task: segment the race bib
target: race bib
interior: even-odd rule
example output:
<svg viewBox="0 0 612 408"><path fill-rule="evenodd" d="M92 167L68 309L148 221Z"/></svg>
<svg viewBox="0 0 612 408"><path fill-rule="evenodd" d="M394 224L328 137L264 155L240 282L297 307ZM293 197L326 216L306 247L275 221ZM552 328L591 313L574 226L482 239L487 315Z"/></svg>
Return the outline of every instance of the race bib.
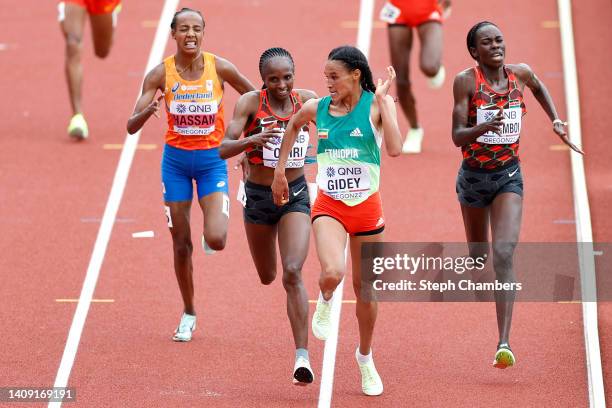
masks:
<svg viewBox="0 0 612 408"><path fill-rule="evenodd" d="M362 198L370 191L370 175L367 167L358 165L327 165L320 169L317 179L318 187L327 195L337 200Z"/></svg>
<svg viewBox="0 0 612 408"><path fill-rule="evenodd" d="M304 163L309 141L309 133L303 129L299 131L294 144L290 151L288 159L286 164L286 168L299 168L304 166ZM263 156L264 166L274 168L277 166L280 152L280 148L285 129L280 129L284 132L280 137L271 140L268 144L269 149L263 148Z"/></svg>
<svg viewBox="0 0 612 408"><path fill-rule="evenodd" d="M394 24L397 20L401 13L401 11L399 8L388 2L383 6L380 12L379 16L380 20L381 20L390 24Z"/></svg>
<svg viewBox="0 0 612 408"><path fill-rule="evenodd" d="M521 107L510 108L504 109L503 116L503 125L500 134L492 132L487 132L476 139L478 142L486 144L514 144L519 138L521 129L522 113ZM481 109L477 109L477 125L490 121L496 116L499 111L498 109L491 110Z"/></svg>
<svg viewBox="0 0 612 408"><path fill-rule="evenodd" d="M218 106L216 101L198 102L171 101L169 108L170 113L172 116L174 125L173 129L175 132L184 136L197 136L208 135L215 131L216 116L218 111Z"/></svg>

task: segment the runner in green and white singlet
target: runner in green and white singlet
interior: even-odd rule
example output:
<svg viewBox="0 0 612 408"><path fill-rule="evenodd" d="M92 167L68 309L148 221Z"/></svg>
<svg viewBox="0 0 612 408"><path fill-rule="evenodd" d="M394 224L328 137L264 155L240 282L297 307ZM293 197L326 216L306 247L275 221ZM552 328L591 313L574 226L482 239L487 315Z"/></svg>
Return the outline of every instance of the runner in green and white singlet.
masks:
<svg viewBox="0 0 612 408"><path fill-rule="evenodd" d="M361 296L369 287L362 288L360 260L362 242L379 242L383 240L384 221L379 190L380 176L380 149L383 139L389 156L400 156L402 143L394 102L387 92L396 75L392 67L387 68L388 77L386 81L378 80L378 86L374 85L366 57L356 47L344 46L331 50L324 71L330 96L307 101L288 123L283 140L272 186L275 205L285 205L290 198L285 169L287 160L300 128L309 122L316 122L318 133L318 194L312 209L312 223L317 251L321 266L319 284L321 291L312 322L313 335L323 341L329 336L331 303L334 291L343 278L346 268L345 250L348 232L352 266L353 289L356 296L356 313L359 326L359 345L356 351L356 357L362 378L362 392L367 395L380 395L383 391L383 384L373 362L371 347L378 303L370 297Z"/></svg>
<svg viewBox="0 0 612 408"><path fill-rule="evenodd" d="M317 152L318 173L317 178L318 188L325 194L350 206L354 206L363 202L379 190L380 168L380 150L382 138L370 120L370 110L374 94L367 91L362 91L359 101L353 110L344 116L338 117L329 114L329 106L332 100L330 96L326 96L319 101L316 117L319 138Z"/></svg>

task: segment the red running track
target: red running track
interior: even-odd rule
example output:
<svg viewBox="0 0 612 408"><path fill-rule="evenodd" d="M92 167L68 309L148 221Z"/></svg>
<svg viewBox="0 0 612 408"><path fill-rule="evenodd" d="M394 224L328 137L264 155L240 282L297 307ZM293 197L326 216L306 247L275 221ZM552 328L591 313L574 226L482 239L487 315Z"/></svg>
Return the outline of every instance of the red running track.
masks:
<svg viewBox="0 0 612 408"><path fill-rule="evenodd" d="M103 149L104 144L123 143L125 120L130 115L154 34L150 22L158 19L163 1L129 2L124 7L111 56L103 62L92 57L90 41L85 45L85 111L92 137L87 143L72 144L64 134L69 113L63 74L63 45L52 6L41 7L30 0L0 20L6 47L0 67L11 74L16 97L3 109L0 217L3 276L1 316L6 335L1 350L0 386L52 386L76 305L54 300L78 297L120 152ZM176 344L169 340L182 308L172 267L171 242L162 212L159 170L164 119L147 123L139 143L158 145L155 150L137 150L94 297L115 302L92 304L68 385L77 388L77 402L69 406L315 406L318 397L323 344L310 336L310 352L317 379L313 387L292 387L293 345L284 306L285 298L280 281L266 288L259 284L244 237L240 207L233 200L228 247L223 253L208 257L198 250L194 259L199 327L191 344ZM358 335L353 303L345 303L342 311L332 406L548 406L575 407L588 405L580 305L569 304L519 303L516 307L511 339L519 364L511 370L497 371L490 366L497 338L493 304L443 303L381 303L374 347L377 365L385 383L385 394L377 399L361 397L358 371L353 355ZM202 8L207 19L205 49L230 59L256 84L260 83L256 65L261 52L272 45L289 48L296 62L296 85L326 94L321 69L331 47L356 41L356 29L345 23L358 20L358 2L345 0L314 7L270 0L244 0L229 8L224 0L206 2L181 2L181 6ZM427 90L423 77L415 72L413 77L426 136L423 155L384 160L382 188L389 241L464 241L463 230L454 190L454 179L461 157L450 141L451 77L439 92ZM557 21L556 1L530 2L524 0L497 4L494 11L473 0L455 4L452 18L445 27L445 63L449 77L473 63L464 47L465 35L471 24L482 19L496 20L506 35L509 62L528 62L548 86L561 113L564 109L559 29L543 27L542 21ZM575 240L574 224L554 222L573 219L568 152L549 149L558 142L536 100L529 93L522 150L526 187L522 241L567 242ZM602 161L586 162L593 197L595 240L608 240L604 205L610 193ZM603 75L594 67L609 64L609 54L598 53L600 64L580 64L592 57L580 50L588 40L576 35L582 98L598 98L591 81ZM375 76L382 76L389 59L385 28L374 26L370 59ZM585 148L596 153L606 148L596 111L583 109ZM576 11L576 30L598 30L610 39L610 28L596 23L595 11L611 11L603 0L600 9ZM303 275L311 299L316 299L318 264L313 245ZM601 306L603 357L609 354L610 325ZM41 34L25 41L22 21L31 21ZM194 242L199 240L201 217L196 207L192 219ZM132 232L154 230L154 239L132 239ZM228 115L232 112L236 94L228 90L226 100ZM240 176L233 171L229 185L234 193ZM352 299L350 278L345 285L345 298ZM169 41L165 56L174 51L174 42Z"/></svg>

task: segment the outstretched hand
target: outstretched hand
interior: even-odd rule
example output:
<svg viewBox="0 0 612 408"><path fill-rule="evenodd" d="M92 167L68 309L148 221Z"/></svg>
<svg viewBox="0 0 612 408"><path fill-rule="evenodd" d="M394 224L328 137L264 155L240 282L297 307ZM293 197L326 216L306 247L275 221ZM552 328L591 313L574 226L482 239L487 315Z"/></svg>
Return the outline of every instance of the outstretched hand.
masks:
<svg viewBox="0 0 612 408"><path fill-rule="evenodd" d="M564 126L567 126L567 122L556 121L553 125L553 129L555 133L559 136L564 143L573 150L578 153L584 155L584 151L570 141L567 133Z"/></svg>
<svg viewBox="0 0 612 408"><path fill-rule="evenodd" d="M384 82L379 78L376 86L376 90L375 95L384 97L387 93L392 83L396 77L395 69L391 66L387 66L387 78Z"/></svg>

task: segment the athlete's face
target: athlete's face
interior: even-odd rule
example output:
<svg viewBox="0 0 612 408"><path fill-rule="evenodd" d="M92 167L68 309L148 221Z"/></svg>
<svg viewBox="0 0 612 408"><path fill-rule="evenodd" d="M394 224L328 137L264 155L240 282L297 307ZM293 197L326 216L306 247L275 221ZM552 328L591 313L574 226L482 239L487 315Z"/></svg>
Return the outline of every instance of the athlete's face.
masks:
<svg viewBox="0 0 612 408"><path fill-rule="evenodd" d="M505 44L503 36L500 30L496 27L492 25L486 25L478 30L475 37L475 43L476 47L472 49L472 55L482 64L490 66L499 66L503 65L505 56Z"/></svg>
<svg viewBox="0 0 612 408"><path fill-rule="evenodd" d="M328 60L325 66L324 73L328 90L333 101L336 102L350 95L354 91L355 86L359 86L359 82L361 73L359 69L351 70L341 61L333 60Z"/></svg>
<svg viewBox="0 0 612 408"><path fill-rule="evenodd" d="M176 40L178 50L186 54L190 54L197 55L201 47L204 30L204 23L199 14L192 12L183 12L177 16L175 29L172 32L172 37Z"/></svg>
<svg viewBox="0 0 612 408"><path fill-rule="evenodd" d="M286 57L282 57L274 57L267 61L262 70L262 78L269 93L274 97L278 99L286 99L290 94L293 88L294 78L294 68L292 62Z"/></svg>

